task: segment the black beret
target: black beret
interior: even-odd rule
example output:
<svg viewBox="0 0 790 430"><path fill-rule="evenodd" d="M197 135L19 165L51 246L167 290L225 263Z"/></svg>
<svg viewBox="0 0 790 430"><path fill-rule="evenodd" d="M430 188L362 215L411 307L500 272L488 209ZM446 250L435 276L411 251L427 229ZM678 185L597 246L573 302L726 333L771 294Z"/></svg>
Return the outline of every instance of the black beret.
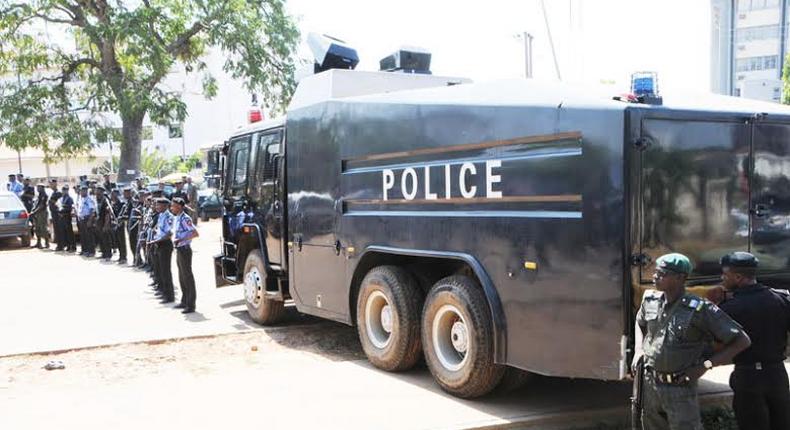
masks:
<svg viewBox="0 0 790 430"><path fill-rule="evenodd" d="M151 193L153 197L161 197L163 193L162 190L155 190L151 192Z"/></svg>
<svg viewBox="0 0 790 430"><path fill-rule="evenodd" d="M158 204L164 204L169 205L171 201L164 197L158 197L155 202Z"/></svg>
<svg viewBox="0 0 790 430"><path fill-rule="evenodd" d="M51 181L48 182L53 183L57 183L57 179L53 179L55 178L49 180Z"/></svg>
<svg viewBox="0 0 790 430"><path fill-rule="evenodd" d="M720 259L720 265L723 267L752 268L756 268L759 264L759 260L752 254L747 252L737 251L738 252L733 252L724 256Z"/></svg>
<svg viewBox="0 0 790 430"><path fill-rule="evenodd" d="M183 207L184 205L185 207L186 203L183 198L177 197L173 199L173 203L176 203Z"/></svg>
<svg viewBox="0 0 790 430"><path fill-rule="evenodd" d="M88 187L83 185L83 186L80 187L80 190L83 191L87 191L88 189Z"/></svg>
<svg viewBox="0 0 790 430"><path fill-rule="evenodd" d="M65 186L64 184L61 188L61 190L67 190L69 189L69 185L67 183Z"/></svg>

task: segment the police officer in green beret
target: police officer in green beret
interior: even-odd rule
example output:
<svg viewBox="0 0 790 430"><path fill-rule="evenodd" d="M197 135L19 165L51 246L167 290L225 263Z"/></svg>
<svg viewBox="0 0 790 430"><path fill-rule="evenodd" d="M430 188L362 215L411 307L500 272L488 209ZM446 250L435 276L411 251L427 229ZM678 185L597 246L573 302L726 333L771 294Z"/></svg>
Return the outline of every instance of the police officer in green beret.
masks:
<svg viewBox="0 0 790 430"><path fill-rule="evenodd" d="M653 279L656 290L646 292L636 318L637 323L635 360L643 359L644 368L642 425L645 430L661 429L684 430L702 430L697 393L697 381L708 370L718 365L730 363L735 355L749 347L750 339L740 326L714 304L685 291L685 282L692 269L692 264L686 256L676 253L662 255L656 262L656 270ZM724 347L713 354L713 341L721 342Z"/></svg>

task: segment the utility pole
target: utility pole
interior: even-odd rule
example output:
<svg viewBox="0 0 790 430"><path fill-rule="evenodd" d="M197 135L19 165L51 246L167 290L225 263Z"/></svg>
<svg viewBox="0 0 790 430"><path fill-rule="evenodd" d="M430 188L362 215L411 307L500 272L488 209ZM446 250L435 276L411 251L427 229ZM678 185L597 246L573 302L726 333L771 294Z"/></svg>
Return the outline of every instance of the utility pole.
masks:
<svg viewBox="0 0 790 430"><path fill-rule="evenodd" d="M543 14L544 20L546 27L547 34L552 53L555 69L558 80L562 81L560 71L553 41L544 0L541 0L540 3Z"/></svg>
<svg viewBox="0 0 790 430"><path fill-rule="evenodd" d="M525 53L525 76L528 80L533 77L533 55L532 43L533 37L529 32L523 32L523 36Z"/></svg>

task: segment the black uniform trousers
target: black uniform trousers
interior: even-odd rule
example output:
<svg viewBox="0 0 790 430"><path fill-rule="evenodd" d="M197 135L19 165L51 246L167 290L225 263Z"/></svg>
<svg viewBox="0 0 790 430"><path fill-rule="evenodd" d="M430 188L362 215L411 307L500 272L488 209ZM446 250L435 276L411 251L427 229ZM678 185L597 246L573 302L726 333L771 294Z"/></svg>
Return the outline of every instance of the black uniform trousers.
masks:
<svg viewBox="0 0 790 430"><path fill-rule="evenodd" d="M127 261L127 252L126 245L127 247L126 236L126 230L124 225L118 225L114 230L114 234L118 249L119 255L119 261Z"/></svg>
<svg viewBox="0 0 790 430"><path fill-rule="evenodd" d="M112 241L113 229L111 228L109 229L97 229L98 239L99 244L101 253L103 258L108 258L108 259L112 257Z"/></svg>
<svg viewBox="0 0 790 430"><path fill-rule="evenodd" d="M132 256L133 263L136 267L140 261L140 254L138 246L137 247L138 241L138 226L128 230L128 241L129 247L133 255Z"/></svg>
<svg viewBox="0 0 790 430"><path fill-rule="evenodd" d="M65 247L65 243L62 234L63 231L61 227L62 221L61 217L55 210L50 213L53 229L53 240L57 245L55 250L61 250Z"/></svg>
<svg viewBox="0 0 790 430"><path fill-rule="evenodd" d="M181 303L187 310L195 310L196 302L196 289L195 282L192 270L192 250L190 245L185 245L180 247L176 248L177 256L177 265L179 273L179 279L181 291L182 292Z"/></svg>
<svg viewBox="0 0 790 430"><path fill-rule="evenodd" d="M737 366L730 378L730 385L733 390L733 409L740 429L759 430L785 430L790 429L790 393L788 383L788 376L782 362L759 370Z"/></svg>
<svg viewBox="0 0 790 430"><path fill-rule="evenodd" d="M146 247L146 257L147 261L150 265L151 269L150 275L155 283L155 286L158 291L162 291L160 282L159 269L159 263L157 255L158 248L158 244L151 244Z"/></svg>
<svg viewBox="0 0 790 430"><path fill-rule="evenodd" d="M87 254L95 254L95 250L96 246L94 241L95 231L94 233L95 228L90 225L90 221L84 220L79 222L80 237L81 247L81 252Z"/></svg>
<svg viewBox="0 0 790 430"><path fill-rule="evenodd" d="M158 261L157 268L159 273L158 280L159 288L163 295L163 299L168 300L174 300L174 287L172 277L171 263L172 259L173 245L170 240L165 240L158 243L156 247L157 261Z"/></svg>
<svg viewBox="0 0 790 430"><path fill-rule="evenodd" d="M58 232L55 237L59 237L58 248L65 248L70 251L76 249L75 237L72 225L72 219L71 214L60 214L58 217L58 222L56 227Z"/></svg>

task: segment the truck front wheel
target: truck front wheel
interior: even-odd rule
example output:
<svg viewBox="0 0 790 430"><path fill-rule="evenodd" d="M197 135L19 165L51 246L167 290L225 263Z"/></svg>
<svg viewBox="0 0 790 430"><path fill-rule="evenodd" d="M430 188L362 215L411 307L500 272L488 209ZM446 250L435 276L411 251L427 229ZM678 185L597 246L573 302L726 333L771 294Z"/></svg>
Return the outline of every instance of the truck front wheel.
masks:
<svg viewBox="0 0 790 430"><path fill-rule="evenodd" d="M422 324L422 341L427 364L433 376L442 389L458 397L469 398L479 397L488 393L495 388L502 378L505 367L494 363L493 327L485 296L480 287L471 279L465 276L450 276L437 282L430 290L423 309Z"/></svg>
<svg viewBox="0 0 790 430"><path fill-rule="evenodd" d="M284 302L268 297L266 293L266 273L262 257L259 250L253 250L247 257L244 268L244 289L247 311L251 318L257 323L264 325L269 325L274 324L281 320L284 313Z"/></svg>
<svg viewBox="0 0 790 430"><path fill-rule="evenodd" d="M389 371L399 371L412 368L420 357L420 314L421 296L420 291L413 277L404 269L394 266L379 266L370 270L362 281L357 300L357 324L360 341L370 362L378 368Z"/></svg>

